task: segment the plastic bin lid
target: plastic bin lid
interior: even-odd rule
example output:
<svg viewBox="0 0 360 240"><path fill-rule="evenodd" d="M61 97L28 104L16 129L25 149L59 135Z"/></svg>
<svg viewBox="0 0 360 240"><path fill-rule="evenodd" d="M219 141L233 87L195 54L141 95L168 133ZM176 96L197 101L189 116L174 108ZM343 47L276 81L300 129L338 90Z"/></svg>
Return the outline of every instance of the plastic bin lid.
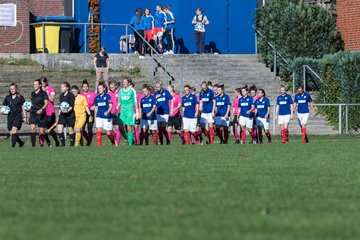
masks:
<svg viewBox="0 0 360 240"><path fill-rule="evenodd" d="M44 21L51 22L75 22L75 19L73 17L63 16L42 16L44 17L39 17L35 18L34 22L46 22Z"/></svg>

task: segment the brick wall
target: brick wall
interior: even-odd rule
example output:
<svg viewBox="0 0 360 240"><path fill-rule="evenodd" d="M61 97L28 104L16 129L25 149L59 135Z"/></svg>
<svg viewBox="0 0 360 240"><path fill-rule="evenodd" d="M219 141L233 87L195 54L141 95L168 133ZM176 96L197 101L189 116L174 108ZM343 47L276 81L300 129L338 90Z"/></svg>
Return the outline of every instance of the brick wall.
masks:
<svg viewBox="0 0 360 240"><path fill-rule="evenodd" d="M0 4L8 3L12 3L17 4L17 27L0 27L0 52L26 53L28 53L30 48L29 39L30 39L29 34L29 17L28 4L28 0L0 0Z"/></svg>
<svg viewBox="0 0 360 240"><path fill-rule="evenodd" d="M29 4L29 10L35 17L48 16L53 16L64 15L64 0L28 0Z"/></svg>
<svg viewBox="0 0 360 240"><path fill-rule="evenodd" d="M360 50L360 0L341 0L337 2L337 22L341 32L343 38L345 42L345 48L348 50Z"/></svg>

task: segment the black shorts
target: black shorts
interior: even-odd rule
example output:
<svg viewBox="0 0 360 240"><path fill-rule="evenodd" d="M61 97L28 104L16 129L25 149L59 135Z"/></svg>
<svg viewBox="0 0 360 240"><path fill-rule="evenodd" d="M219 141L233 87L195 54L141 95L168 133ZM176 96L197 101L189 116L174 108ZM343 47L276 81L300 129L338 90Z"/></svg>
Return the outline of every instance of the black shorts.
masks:
<svg viewBox="0 0 360 240"><path fill-rule="evenodd" d="M135 119L134 124L135 125L140 125L140 119Z"/></svg>
<svg viewBox="0 0 360 240"><path fill-rule="evenodd" d="M21 129L22 123L22 114L18 114L12 115L14 114L9 114L7 117L7 123L8 131L11 131L12 128L15 127L19 130Z"/></svg>
<svg viewBox="0 0 360 240"><path fill-rule="evenodd" d="M91 116L93 117L93 122L91 123L94 123L95 119L95 115L94 111L90 110ZM86 114L86 123L89 123L89 117L90 115Z"/></svg>
<svg viewBox="0 0 360 240"><path fill-rule="evenodd" d="M234 125L238 124L238 116L234 116L232 120L230 122L230 126L236 126Z"/></svg>
<svg viewBox="0 0 360 240"><path fill-rule="evenodd" d="M56 121L55 113L54 113L50 116L46 116L47 125L47 129L48 129L54 125Z"/></svg>
<svg viewBox="0 0 360 240"><path fill-rule="evenodd" d="M69 127L74 128L75 122L75 115L73 114L60 114L59 116L58 123L59 125L63 125L65 127Z"/></svg>
<svg viewBox="0 0 360 240"><path fill-rule="evenodd" d="M120 125L119 115L112 114L112 121L113 125Z"/></svg>
<svg viewBox="0 0 360 240"><path fill-rule="evenodd" d="M33 112L30 112L29 123L29 124L34 125L36 125L41 128L46 128L47 126L47 122L46 113L43 111L40 115Z"/></svg>
<svg viewBox="0 0 360 240"><path fill-rule="evenodd" d="M175 130L181 130L182 124L182 116L180 115L176 116L170 116L168 122L167 126L174 127Z"/></svg>

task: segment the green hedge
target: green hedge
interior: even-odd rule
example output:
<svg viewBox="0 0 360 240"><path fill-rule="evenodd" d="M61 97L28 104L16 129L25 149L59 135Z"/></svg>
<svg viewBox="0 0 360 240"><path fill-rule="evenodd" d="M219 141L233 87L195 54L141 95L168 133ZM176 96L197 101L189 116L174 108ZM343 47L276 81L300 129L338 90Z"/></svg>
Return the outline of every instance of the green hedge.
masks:
<svg viewBox="0 0 360 240"><path fill-rule="evenodd" d="M316 102L321 103L360 103L360 52L352 52L342 51L335 54L326 55L318 61L320 73L323 81L319 90L319 94ZM352 129L358 130L360 126L360 107L349 107L349 128ZM320 113L324 114L330 122L336 127L338 126L338 107L320 107L319 109ZM343 121L343 128L345 125L345 121ZM345 109L343 109L343 114L345 114Z"/></svg>
<svg viewBox="0 0 360 240"><path fill-rule="evenodd" d="M292 62L295 58L302 57L308 57L318 59L326 54L333 53L343 50L344 46L341 36L336 24L336 16L333 11L329 12L318 6L299 2L298 0L275 0L258 9L256 13L256 20L255 27L264 35L266 39L258 37L258 47L262 59L272 66L273 64L273 53L266 43L266 40L272 43L276 49L280 51L284 58ZM285 68L281 68L281 71L286 72Z"/></svg>

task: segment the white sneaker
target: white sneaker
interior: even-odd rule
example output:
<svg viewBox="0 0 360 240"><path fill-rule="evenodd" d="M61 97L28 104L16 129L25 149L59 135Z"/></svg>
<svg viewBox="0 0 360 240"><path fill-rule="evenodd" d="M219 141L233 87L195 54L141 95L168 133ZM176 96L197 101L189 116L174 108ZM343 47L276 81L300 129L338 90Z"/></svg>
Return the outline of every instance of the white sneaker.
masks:
<svg viewBox="0 0 360 240"><path fill-rule="evenodd" d="M170 54L169 50L168 52L167 50L166 52L162 54L166 55Z"/></svg>
<svg viewBox="0 0 360 240"><path fill-rule="evenodd" d="M145 59L145 56L140 55L139 58L140 59Z"/></svg>
<svg viewBox="0 0 360 240"><path fill-rule="evenodd" d="M136 50L134 53L135 55L139 54Z"/></svg>
<svg viewBox="0 0 360 240"><path fill-rule="evenodd" d="M175 53L171 50L167 53L169 54L173 54Z"/></svg>

